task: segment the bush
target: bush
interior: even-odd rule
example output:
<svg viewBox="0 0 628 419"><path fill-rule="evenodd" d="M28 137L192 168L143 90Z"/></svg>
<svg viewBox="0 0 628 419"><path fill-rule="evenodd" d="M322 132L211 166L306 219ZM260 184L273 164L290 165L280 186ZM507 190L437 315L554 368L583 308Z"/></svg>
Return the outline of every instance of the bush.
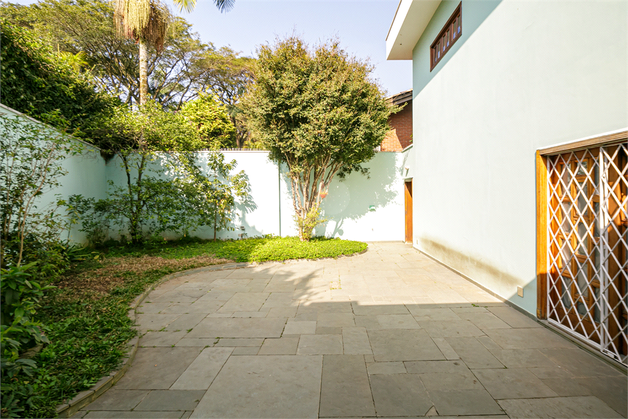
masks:
<svg viewBox="0 0 628 419"><path fill-rule="evenodd" d="M36 270L36 262L28 264L0 270L1 303L1 320L0 331L2 391L2 417L15 417L20 416L25 412L24 407L32 406L37 397L34 388L28 381L24 382L17 377L33 377L37 370L37 364L33 360L20 358L20 354L26 349L39 344L49 343L48 339L44 334L42 324L34 320L39 302L44 295L44 291L53 287L47 286L41 286L39 282L33 279L33 274Z"/></svg>

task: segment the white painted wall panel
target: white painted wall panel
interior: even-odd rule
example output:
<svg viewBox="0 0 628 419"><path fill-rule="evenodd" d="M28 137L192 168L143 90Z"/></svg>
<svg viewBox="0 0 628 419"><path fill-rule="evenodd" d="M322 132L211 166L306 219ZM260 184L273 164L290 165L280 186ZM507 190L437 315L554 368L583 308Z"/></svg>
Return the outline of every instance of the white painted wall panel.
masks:
<svg viewBox="0 0 628 419"><path fill-rule="evenodd" d="M415 246L531 312L536 310L536 276L535 149L628 127L628 3L624 1L589 2L583 1L462 1L463 37L433 71L429 72L429 46L459 1L443 1L413 52L414 115L415 201L414 212ZM524 299L516 296L516 286L525 287Z"/></svg>

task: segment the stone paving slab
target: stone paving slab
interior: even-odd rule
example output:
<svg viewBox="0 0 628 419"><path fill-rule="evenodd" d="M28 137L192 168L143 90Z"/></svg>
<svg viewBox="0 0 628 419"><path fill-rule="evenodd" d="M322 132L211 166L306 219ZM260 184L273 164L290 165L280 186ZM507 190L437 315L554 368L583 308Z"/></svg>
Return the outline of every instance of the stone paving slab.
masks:
<svg viewBox="0 0 628 419"><path fill-rule="evenodd" d="M265 264L250 268L202 272L179 277L158 286L138 309L138 327L143 334L136 357L125 376L100 398L77 413L75 417L144 418L309 418L462 417L466 418L543 417L626 417L628 388L626 374L609 365L408 246L400 243L371 243L367 253L352 258Z"/></svg>
<svg viewBox="0 0 628 419"><path fill-rule="evenodd" d="M359 355L324 355L323 364L319 415L325 416L376 416L368 377L363 357Z"/></svg>
<svg viewBox="0 0 628 419"><path fill-rule="evenodd" d="M322 356L297 357L293 356L241 356L230 358L219 375L205 395L191 417L196 418L313 418L318 417L322 365Z"/></svg>
<svg viewBox="0 0 628 419"><path fill-rule="evenodd" d="M215 347L213 348L205 348L183 373L172 386L171 389L178 390L207 390L227 360L234 350L234 348L224 347Z"/></svg>
<svg viewBox="0 0 628 419"><path fill-rule="evenodd" d="M391 374L389 375L370 375L371 387L377 413L383 416L424 416L433 405L431 400L418 374Z"/></svg>
<svg viewBox="0 0 628 419"><path fill-rule="evenodd" d="M188 367L200 353L202 348L194 347L187 347L161 348L139 348L133 362L133 368L129 369L119 382L115 385L114 389L168 389Z"/></svg>
<svg viewBox="0 0 628 419"><path fill-rule="evenodd" d="M180 411L193 410L197 405L205 393L205 391L193 390L155 390L150 392L134 410L135 411Z"/></svg>
<svg viewBox="0 0 628 419"><path fill-rule="evenodd" d="M425 360L433 360L446 359L442 353L431 339L425 330L418 330L410 329L406 330L394 329L387 330L369 330L368 334L376 361L380 362L385 361L402 361Z"/></svg>
<svg viewBox="0 0 628 419"><path fill-rule="evenodd" d="M586 396L582 397L567 397L503 400L499 401L500 406L505 410L509 417L514 418L620 418L621 416L598 398L591 396Z"/></svg>
<svg viewBox="0 0 628 419"><path fill-rule="evenodd" d="M189 333L189 337L223 337L246 338L259 338L280 337L284 329L285 321L280 318L253 318L249 319L243 318L211 318L207 317L202 321Z"/></svg>
<svg viewBox="0 0 628 419"><path fill-rule="evenodd" d="M119 410L124 411L132 410L146 397L150 390L123 390L115 388L108 391L94 402L90 404L90 410L113 411Z"/></svg>

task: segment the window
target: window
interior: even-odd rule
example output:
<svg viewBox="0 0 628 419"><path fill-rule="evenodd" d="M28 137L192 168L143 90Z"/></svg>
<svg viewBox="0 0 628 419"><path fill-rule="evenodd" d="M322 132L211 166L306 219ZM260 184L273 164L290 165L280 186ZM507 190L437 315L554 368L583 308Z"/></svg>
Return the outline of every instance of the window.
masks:
<svg viewBox="0 0 628 419"><path fill-rule="evenodd" d="M444 56L453 45L461 36L461 3L460 3L439 34L431 45L431 58L430 62L431 64L430 71L432 71L437 64Z"/></svg>
<svg viewBox="0 0 628 419"><path fill-rule="evenodd" d="M560 150L537 152L537 292L539 317L547 319L550 324L575 336L619 362L628 365L628 261L628 140L628 130L590 140L585 144L574 144L571 150L559 146Z"/></svg>

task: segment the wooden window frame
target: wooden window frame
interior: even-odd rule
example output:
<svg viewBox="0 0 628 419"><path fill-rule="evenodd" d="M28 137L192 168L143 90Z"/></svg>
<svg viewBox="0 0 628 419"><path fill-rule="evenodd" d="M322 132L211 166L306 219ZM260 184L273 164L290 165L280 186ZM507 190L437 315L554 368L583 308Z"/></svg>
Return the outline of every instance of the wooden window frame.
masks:
<svg viewBox="0 0 628 419"><path fill-rule="evenodd" d="M462 2L461 2L454 11L433 42L430 47L430 73L444 57L453 46L462 36L462 27L461 10ZM439 43L444 37L449 30L449 35L447 38L448 44L443 48L440 57L438 54L436 47L440 50L440 45ZM456 34L456 28L460 28L459 34ZM453 25L457 18L458 19L456 27Z"/></svg>
<svg viewBox="0 0 628 419"><path fill-rule="evenodd" d="M628 140L628 131L624 130L619 132L561 145L540 149L536 151L536 231L537 256L536 260L537 270L536 274L537 284L537 318L542 319L547 319L548 266L547 262L548 240L547 234L548 224L548 188L547 184L548 166L548 158L553 155L572 151L576 151L597 146L608 146Z"/></svg>

